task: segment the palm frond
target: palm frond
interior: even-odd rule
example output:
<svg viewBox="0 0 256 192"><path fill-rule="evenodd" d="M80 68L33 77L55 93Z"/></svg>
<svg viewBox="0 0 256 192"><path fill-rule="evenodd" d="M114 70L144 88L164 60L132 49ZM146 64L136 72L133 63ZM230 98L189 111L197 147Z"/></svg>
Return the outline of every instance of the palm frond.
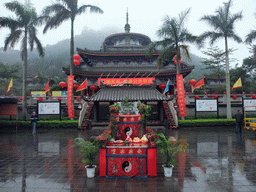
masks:
<svg viewBox="0 0 256 192"><path fill-rule="evenodd" d="M14 30L8 35L10 36L7 36L5 40L4 51L6 51L6 49L7 51L9 44L11 48L14 48L15 45L20 38L21 34L22 34L22 30Z"/></svg>
<svg viewBox="0 0 256 192"><path fill-rule="evenodd" d="M184 11L179 14L179 23L178 21L179 25L179 26L183 26L186 19L187 19L188 15L190 12L191 8L188 9Z"/></svg>
<svg viewBox="0 0 256 192"><path fill-rule="evenodd" d="M243 42L242 41L242 39L237 35L233 33L230 35L227 36L233 39L233 40L239 43Z"/></svg>
<svg viewBox="0 0 256 192"><path fill-rule="evenodd" d="M55 14L59 12L62 12L63 10L67 10L69 9L65 9L67 8L61 4L57 3L52 5L51 5L44 8L43 12L43 16L48 16L55 13Z"/></svg>
<svg viewBox="0 0 256 192"><path fill-rule="evenodd" d="M44 57L45 53L45 51L41 43L37 37L35 35L34 40L37 46L37 50L39 54L40 57Z"/></svg>
<svg viewBox="0 0 256 192"><path fill-rule="evenodd" d="M78 8L77 13L79 15L82 13L86 12L87 9L90 9L90 12L94 13L98 13L103 14L103 10L96 6L88 5L82 5L82 6Z"/></svg>
<svg viewBox="0 0 256 192"><path fill-rule="evenodd" d="M57 28L62 22L71 18L71 13L67 10L62 10L62 11L57 13L53 16L48 19L43 31L43 33L46 33L48 29Z"/></svg>
<svg viewBox="0 0 256 192"><path fill-rule="evenodd" d="M29 40L30 51L33 51L34 44L34 40L36 39L34 39L36 35L36 30L34 26L31 26L28 28Z"/></svg>
<svg viewBox="0 0 256 192"><path fill-rule="evenodd" d="M18 17L23 18L24 18L26 14L25 11L24 6L18 2L16 1L12 2L9 2L4 4L7 9L15 13Z"/></svg>
<svg viewBox="0 0 256 192"><path fill-rule="evenodd" d="M246 37L245 41L247 44L251 44L254 39L256 39L256 30L252 30Z"/></svg>
<svg viewBox="0 0 256 192"><path fill-rule="evenodd" d="M182 54L187 60L191 60L189 52L189 46L187 45L180 45L179 48L181 50Z"/></svg>

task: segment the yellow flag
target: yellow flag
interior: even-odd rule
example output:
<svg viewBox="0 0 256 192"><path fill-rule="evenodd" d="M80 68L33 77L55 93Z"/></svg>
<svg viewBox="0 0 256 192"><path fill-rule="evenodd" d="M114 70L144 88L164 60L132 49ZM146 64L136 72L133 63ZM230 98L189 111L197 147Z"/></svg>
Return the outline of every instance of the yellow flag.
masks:
<svg viewBox="0 0 256 192"><path fill-rule="evenodd" d="M241 78L240 76L239 79L236 81L231 90L234 90L232 89L237 88L242 87L242 83Z"/></svg>
<svg viewBox="0 0 256 192"><path fill-rule="evenodd" d="M13 86L13 78L11 78L11 79L8 86L6 93L8 93Z"/></svg>

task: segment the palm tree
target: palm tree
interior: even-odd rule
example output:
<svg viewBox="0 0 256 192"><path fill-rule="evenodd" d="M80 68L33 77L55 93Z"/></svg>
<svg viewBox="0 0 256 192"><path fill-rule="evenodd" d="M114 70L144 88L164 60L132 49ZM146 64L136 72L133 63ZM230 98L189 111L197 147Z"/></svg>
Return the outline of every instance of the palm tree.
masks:
<svg viewBox="0 0 256 192"><path fill-rule="evenodd" d="M70 75L73 75L73 68L74 44L74 21L76 16L86 12L87 9L90 9L90 12L100 13L104 13L103 12L99 7L90 5L83 5L80 7L78 7L78 0L58 0L62 3L58 3L45 7L43 13L46 16L52 16L47 19L47 21L46 25L42 33L46 33L48 29L57 28L60 24L69 19L71 20L71 32L70 51Z"/></svg>
<svg viewBox="0 0 256 192"><path fill-rule="evenodd" d="M256 39L256 30L251 30L251 32L246 36L245 43L249 44L253 43L251 42ZM256 17L256 14L255 15Z"/></svg>
<svg viewBox="0 0 256 192"><path fill-rule="evenodd" d="M21 55L23 63L23 73L22 96L23 97L22 104L23 120L26 120L27 108L27 104L26 93L27 87L26 83L27 77L27 64L28 56L27 49L29 45L31 51L33 51L34 45L35 43L40 57L44 57L44 50L41 43L37 37L37 33L36 26L42 24L42 18L37 16L36 10L28 5L21 4L16 1L13 2L5 3L5 7L16 14L17 18L13 19L9 17L0 17L0 27L7 27L11 30L10 34L6 37L5 41L4 50L5 51L9 48L14 48L17 42L21 39Z"/></svg>
<svg viewBox="0 0 256 192"><path fill-rule="evenodd" d="M188 45L183 44L183 43L188 42L197 42L197 37L188 32L188 31L184 26L185 21L190 11L190 9L189 9L185 11L181 13L180 13L178 18L171 18L168 16L165 17L164 20L162 27L157 31L157 35L161 38L165 38L163 40L159 41L153 42L149 50L149 55L154 51L155 51L157 47L161 47L161 52L158 58L158 68L162 67L164 63L168 63L173 59L174 55L177 55L177 74L181 74L180 57L181 53L188 59L190 59L190 57L188 49Z"/></svg>
<svg viewBox="0 0 256 192"><path fill-rule="evenodd" d="M237 14L232 14L230 13L230 9L232 2L232 0L228 0L230 1L226 3L225 2L223 7L220 7L215 11L216 15L207 15L203 16L200 20L205 21L209 24L214 28L214 31L210 31L204 32L200 37L201 42L207 38L211 38L210 43L212 46L216 41L217 40L221 38L224 38L225 42L225 54L226 74L226 83L227 105L227 119L231 119L232 117L231 113L230 92L230 82L229 61L229 57L228 42L228 38L232 38L234 40L239 43L243 41L242 40L241 38L235 34L234 29L234 23L239 20L242 19L242 12L236 13Z"/></svg>

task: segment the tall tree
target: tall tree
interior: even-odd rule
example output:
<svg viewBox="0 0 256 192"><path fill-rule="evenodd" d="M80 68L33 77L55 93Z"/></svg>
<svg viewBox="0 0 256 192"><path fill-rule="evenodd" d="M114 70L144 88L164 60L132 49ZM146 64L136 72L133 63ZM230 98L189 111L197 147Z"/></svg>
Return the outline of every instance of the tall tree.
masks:
<svg viewBox="0 0 256 192"><path fill-rule="evenodd" d="M36 44L38 53L40 57L44 57L44 50L41 43L37 37L37 31L36 26L42 24L42 18L37 16L37 14L34 8L27 5L23 5L16 1L13 2L5 3L5 7L16 14L17 18L13 19L9 17L0 17L0 27L7 27L11 30L10 34L6 37L5 41L4 50L5 51L9 48L14 48L17 42L21 39L21 56L23 63L23 72L22 95L23 98L22 103L22 108L23 120L26 120L27 108L26 89L27 91L26 79L27 81L27 69L28 55L27 50L29 45L31 52L34 48L34 44Z"/></svg>
<svg viewBox="0 0 256 192"><path fill-rule="evenodd" d="M190 11L190 9L187 10L179 14L178 18L171 18L167 15L164 19L163 25L161 27L157 32L157 34L160 38L164 38L165 39L159 41L153 42L150 48L149 53L150 54L154 51L159 47L162 49L160 54L158 58L158 68L161 68L164 64L166 62L168 63L173 59L174 55L177 55L177 74L181 74L180 58L181 52L186 58L190 59L190 57L188 49L188 45L187 45L183 43L192 42L196 42L197 38L197 37L188 32L184 25L187 17Z"/></svg>
<svg viewBox="0 0 256 192"><path fill-rule="evenodd" d="M217 14L213 15L207 15L203 16L200 20L202 21L206 21L208 24L214 28L214 31L209 31L205 32L201 35L200 36L201 41L206 40L204 39L210 38L210 44L213 45L216 41L217 40L221 38L224 38L225 44L225 52L226 74L226 82L227 104L227 118L230 119L232 118L231 110L230 95L230 79L229 60L228 41L228 37L239 43L243 41L242 40L241 38L235 34L234 29L234 23L237 21L242 19L242 12L237 13L235 14L231 14L230 12L230 8L233 0L229 0L226 4L225 2L223 7L219 7L215 12Z"/></svg>
<svg viewBox="0 0 256 192"><path fill-rule="evenodd" d="M81 14L87 11L87 9L90 9L90 12L100 13L104 13L103 12L99 7L90 5L83 5L79 7L78 6L78 0L59 0L60 2L61 3L56 3L49 6L45 7L43 13L45 16L49 16L45 27L43 31L45 33L46 33L48 29L56 28L60 25L65 21L70 19L71 21L71 30L70 51L70 75L73 75L74 69L73 61L74 51L74 23L76 16Z"/></svg>
<svg viewBox="0 0 256 192"><path fill-rule="evenodd" d="M205 68L205 69L209 69L213 70L215 76L217 75L220 84L220 78L222 74L221 71L224 67L225 59L225 52L221 51L218 47L211 47L206 50L208 51L203 51L203 53L209 57L211 58L204 58L202 62L206 67Z"/></svg>

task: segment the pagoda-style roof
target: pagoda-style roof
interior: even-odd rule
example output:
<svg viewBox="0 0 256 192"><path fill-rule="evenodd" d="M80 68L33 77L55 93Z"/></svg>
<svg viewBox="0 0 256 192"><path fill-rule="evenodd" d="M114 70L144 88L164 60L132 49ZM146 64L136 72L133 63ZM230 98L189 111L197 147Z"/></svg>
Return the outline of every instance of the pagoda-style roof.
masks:
<svg viewBox="0 0 256 192"><path fill-rule="evenodd" d="M101 102L108 101L112 101L116 102L118 101L122 101L127 97L128 97L130 101L163 101L170 100L170 97L168 97L159 92L157 89L152 86L148 85L148 86L127 85L125 86L104 86L95 94L88 99L91 101L103 101Z"/></svg>
<svg viewBox="0 0 256 192"><path fill-rule="evenodd" d="M103 44L105 46L114 46L119 42L124 42L124 45L133 45L147 46L151 43L151 39L147 36L139 33L119 33L115 34L108 36L105 40ZM132 41L133 43L133 44L131 43Z"/></svg>
<svg viewBox="0 0 256 192"><path fill-rule="evenodd" d="M107 66L101 67L103 66L95 67L90 67L86 65L80 66L76 66L74 69L74 74L77 75L89 77L103 77L101 78L109 77L109 78L113 77L117 78L121 76L125 78L129 76L130 78L135 77L147 77L162 76L175 75L176 73L176 67L173 65L164 66L158 70L156 66L148 66L143 65L139 66L131 66L123 64L123 66L121 67L111 66ZM182 73L184 77L185 76L189 74L194 68L194 66L191 66L183 64L181 65L182 69ZM67 67L62 69L68 74L69 72L69 68Z"/></svg>

